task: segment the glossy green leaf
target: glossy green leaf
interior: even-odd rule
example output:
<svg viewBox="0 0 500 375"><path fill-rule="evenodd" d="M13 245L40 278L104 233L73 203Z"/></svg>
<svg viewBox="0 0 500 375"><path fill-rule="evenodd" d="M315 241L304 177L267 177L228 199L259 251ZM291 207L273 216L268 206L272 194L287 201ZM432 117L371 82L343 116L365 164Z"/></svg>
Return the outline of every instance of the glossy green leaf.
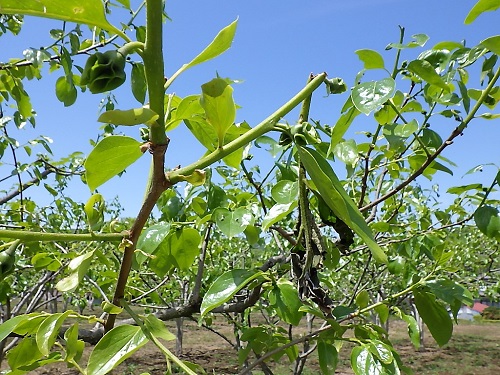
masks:
<svg viewBox="0 0 500 375"><path fill-rule="evenodd" d="M114 328L104 335L94 348L89 357L87 371L87 375L105 375L122 362L129 357L136 351L147 343L148 339L142 331L140 327L127 325L123 325Z"/></svg>
<svg viewBox="0 0 500 375"><path fill-rule="evenodd" d="M174 129L179 125L182 120L188 120L194 117L202 116L204 112L203 108L200 103L200 99L201 95L191 95L181 99L176 108L171 111L171 115L168 119L165 127L166 131L170 131ZM172 103L169 104L172 105Z"/></svg>
<svg viewBox="0 0 500 375"><path fill-rule="evenodd" d="M146 96L147 88L145 73L144 66L142 63L133 63L131 71L131 88L133 95L136 100L142 104L144 104Z"/></svg>
<svg viewBox="0 0 500 375"><path fill-rule="evenodd" d="M204 297L200 308L201 318L215 308L230 300L238 291L242 289L254 280L263 274L263 272L259 270L234 269L223 274L216 279L207 292Z"/></svg>
<svg viewBox="0 0 500 375"><path fill-rule="evenodd" d="M175 340L176 336L171 333L167 328L164 322L159 319L155 316L149 313L144 319L144 324L146 329L155 337L160 338L167 341Z"/></svg>
<svg viewBox="0 0 500 375"><path fill-rule="evenodd" d="M489 50L497 55L500 55L500 35L496 35L483 40L482 40L480 44Z"/></svg>
<svg viewBox="0 0 500 375"><path fill-rule="evenodd" d="M339 143L334 147L333 152L337 159L350 166L353 168L359 159L358 149L356 143L355 139L351 139L346 141Z"/></svg>
<svg viewBox="0 0 500 375"><path fill-rule="evenodd" d="M275 204L266 214L263 219L262 224L262 230L266 231L272 225L278 222L284 218L294 210L297 206L297 201L284 204Z"/></svg>
<svg viewBox="0 0 500 375"><path fill-rule="evenodd" d="M338 364L338 352L335 346L329 343L323 341L319 341L317 347L318 353L318 357L321 373L324 375L334 375Z"/></svg>
<svg viewBox="0 0 500 375"><path fill-rule="evenodd" d="M382 263L387 263L387 256L374 239L370 229L355 204L345 191L330 165L317 151L303 147L299 147L299 151L300 159L315 185L319 193L333 212L338 217L351 228L354 232L360 236L370 249L376 261Z"/></svg>
<svg viewBox="0 0 500 375"><path fill-rule="evenodd" d="M424 60L413 60L408 65L408 70L418 76L425 81L431 84L439 87L448 92L450 91L450 88L443 79L436 71L434 67L428 61Z"/></svg>
<svg viewBox="0 0 500 375"><path fill-rule="evenodd" d="M201 237L198 231L193 228L183 227L183 228L172 231L160 244L154 253L154 257L150 260L149 264L152 270L157 274L162 277L174 268L182 270L186 270L190 268L199 252L199 245L201 241Z"/></svg>
<svg viewBox="0 0 500 375"><path fill-rule="evenodd" d="M297 181L281 180L271 188L271 195L276 202L280 204L287 204L297 200L298 198L298 185Z"/></svg>
<svg viewBox="0 0 500 375"><path fill-rule="evenodd" d="M99 116L98 121L101 122L116 125L132 126L141 124L150 125L154 123L159 117L155 112L147 107L138 108L127 110L110 110L103 113Z"/></svg>
<svg viewBox="0 0 500 375"><path fill-rule="evenodd" d="M389 375L384 369L384 367L380 361L370 352L366 346L355 346L351 352L351 366L355 374L356 375Z"/></svg>
<svg viewBox="0 0 500 375"><path fill-rule="evenodd" d="M36 334L36 341L39 351L44 355L48 355L57 338L59 331L65 320L71 313L71 311L65 311L67 312L53 314L46 318L40 326Z"/></svg>
<svg viewBox="0 0 500 375"><path fill-rule="evenodd" d="M215 129L217 135L219 147L223 146L226 132L234 123L236 116L236 107L232 95L233 89L223 78L216 78L202 85L202 96L200 100L200 103L205 112L208 123Z"/></svg>
<svg viewBox="0 0 500 375"><path fill-rule="evenodd" d="M57 79L56 84L56 95L57 99L63 103L65 107L73 105L77 98L77 91L75 86L73 82L68 81L67 76L62 76Z"/></svg>
<svg viewBox="0 0 500 375"><path fill-rule="evenodd" d="M298 326L304 314L304 313L298 310L303 304L299 297L296 287L288 280L281 279L277 281L273 289L269 293L269 303L275 310L278 316L285 322L294 326Z"/></svg>
<svg viewBox="0 0 500 375"><path fill-rule="evenodd" d="M103 4L101 0L80 0L76 2L56 0L25 0L21 1L15 0L2 0L1 5L1 13L6 14L21 14L39 17L51 18L79 24L84 24L97 27L122 35L121 31L112 25L106 20L104 8Z"/></svg>
<svg viewBox="0 0 500 375"><path fill-rule="evenodd" d="M127 167L133 163L143 155L140 149L140 143L131 137L119 136L110 136L103 139L96 145L87 158L84 165L86 170L86 177L87 183L91 191L92 191L113 177L122 172Z"/></svg>
<svg viewBox="0 0 500 375"><path fill-rule="evenodd" d="M123 312L124 309L122 307L115 305L112 303L105 301L103 301L102 306L102 310L108 314L115 314L117 315Z"/></svg>
<svg viewBox="0 0 500 375"><path fill-rule="evenodd" d="M147 259L147 254L153 254L170 232L170 223L164 223L155 224L149 227L142 231L136 246L136 248L141 251L137 251L135 256L138 267Z"/></svg>
<svg viewBox="0 0 500 375"><path fill-rule="evenodd" d="M474 220L479 230L487 236L491 238L500 238L500 217L498 209L490 206L483 206L478 208L474 214Z"/></svg>
<svg viewBox="0 0 500 375"><path fill-rule="evenodd" d="M358 55L358 58L362 61L364 65L364 69L384 69L385 67L383 57L376 51L368 49L361 49L354 52Z"/></svg>
<svg viewBox="0 0 500 375"><path fill-rule="evenodd" d="M496 9L500 8L500 3L496 0L479 0L469 12L465 19L464 23L469 24L473 22L478 16L485 12L492 11L496 10Z"/></svg>
<svg viewBox="0 0 500 375"><path fill-rule="evenodd" d="M420 338L421 334L419 326L416 320L413 316L405 314L402 314L402 315L401 319L407 323L407 329L409 337L413 345L416 349L420 349Z"/></svg>
<svg viewBox="0 0 500 375"><path fill-rule="evenodd" d="M254 220L253 216L250 210L249 210L244 207L239 207L233 211L229 211L228 209L224 208L217 208L212 215L212 219L216 222L217 226L227 237L231 238L243 232L247 226L252 224Z"/></svg>
<svg viewBox="0 0 500 375"><path fill-rule="evenodd" d="M383 80L377 81L366 82L358 85L353 88L351 93L351 97L354 104L359 111L367 115L378 108L394 95L395 91L395 81L391 78L384 78Z"/></svg>
<svg viewBox="0 0 500 375"><path fill-rule="evenodd" d="M437 301L435 295L429 292L416 290L413 294L416 307L422 319L428 328L431 334L440 347L441 346L445 345L451 337L453 330L453 324L446 308Z"/></svg>
<svg viewBox="0 0 500 375"><path fill-rule="evenodd" d="M389 317L389 309L387 305L383 304L379 305L374 308L375 311L378 315L381 323L384 324L386 323Z"/></svg>
<svg viewBox="0 0 500 375"><path fill-rule="evenodd" d="M375 355L378 360L385 364L390 364L394 359L390 346L381 341L377 340L372 340L368 346L368 350L373 354Z"/></svg>

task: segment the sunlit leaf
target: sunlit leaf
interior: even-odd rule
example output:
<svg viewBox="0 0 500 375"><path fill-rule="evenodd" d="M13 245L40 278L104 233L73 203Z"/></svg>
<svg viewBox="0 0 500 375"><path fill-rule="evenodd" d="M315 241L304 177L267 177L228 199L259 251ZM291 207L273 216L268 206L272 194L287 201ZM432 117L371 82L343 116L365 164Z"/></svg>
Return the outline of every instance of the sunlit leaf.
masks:
<svg viewBox="0 0 500 375"><path fill-rule="evenodd" d="M364 64L364 69L384 69L385 67L383 57L376 51L368 49L362 49L355 51L359 58Z"/></svg>
<svg viewBox="0 0 500 375"><path fill-rule="evenodd" d="M385 78L379 81L366 82L358 85L353 88L351 93L351 97L354 104L359 111L367 115L378 108L395 94L395 81L391 78Z"/></svg>
<svg viewBox="0 0 500 375"><path fill-rule="evenodd" d="M103 113L99 116L98 121L115 125L121 125L130 126L142 124L151 125L158 119L159 115L152 110L147 107L138 108L127 110L110 110Z"/></svg>
<svg viewBox="0 0 500 375"><path fill-rule="evenodd" d="M263 272L259 270L234 269L223 274L216 279L207 292L204 297L200 308L201 316L202 317L212 310L228 301L240 290L246 286L251 282L263 274Z"/></svg>
<svg viewBox="0 0 500 375"><path fill-rule="evenodd" d="M297 201L293 201L293 202L282 204L279 203L274 205L266 214L263 219L262 224L262 230L268 230L270 226L276 223L286 217L290 213L297 207Z"/></svg>
<svg viewBox="0 0 500 375"><path fill-rule="evenodd" d="M436 71L434 67L428 61L424 60L413 60L408 65L408 70L415 74L425 81L431 84L439 87L448 92L450 91L450 88L443 79Z"/></svg>
<svg viewBox="0 0 500 375"><path fill-rule="evenodd" d="M140 143L131 137L119 136L110 136L103 139L96 145L87 158L84 165L86 170L86 179L90 190L92 191L113 177L122 172L127 167L133 163L143 155L140 149Z"/></svg>
<svg viewBox="0 0 500 375"><path fill-rule="evenodd" d="M227 237L232 238L237 235L243 232L247 226L252 224L254 220L253 216L250 210L243 207L239 207L233 211L229 211L228 209L224 208L218 208L214 211L212 215L212 219L216 222L217 226Z"/></svg>
<svg viewBox="0 0 500 375"><path fill-rule="evenodd" d="M465 19L464 23L469 24L473 22L478 16L485 12L497 10L500 6L500 3L496 0L479 0L469 12Z"/></svg>
<svg viewBox="0 0 500 375"><path fill-rule="evenodd" d="M142 331L140 327L127 325L122 325L114 328L104 335L94 348L90 355L88 363L87 372L88 375L104 375L108 373L122 362L129 357L136 351L147 343L148 339Z"/></svg>

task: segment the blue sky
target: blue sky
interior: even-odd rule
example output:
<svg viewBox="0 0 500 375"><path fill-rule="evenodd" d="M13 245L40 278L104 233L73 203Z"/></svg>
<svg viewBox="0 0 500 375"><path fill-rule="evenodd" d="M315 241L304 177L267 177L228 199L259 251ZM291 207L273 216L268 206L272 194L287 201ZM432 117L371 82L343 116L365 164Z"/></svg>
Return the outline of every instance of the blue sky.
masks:
<svg viewBox="0 0 500 375"><path fill-rule="evenodd" d="M360 49L373 49L383 53L387 65L392 67L394 51L383 51L386 45L399 39L399 25L405 27L407 39L413 34L424 33L430 36L426 49L443 40L466 41L470 47L487 37L500 34L500 12L482 14L472 25L464 25L463 20L475 1L400 1L396 0L302 1L167 0L167 12L173 21L166 21L164 33L165 71L168 76L199 53L222 28L238 18L238 28L232 48L217 59L189 70L172 85L171 90L181 96L199 93L201 84L213 78L217 72L222 76L245 81L233 87L235 100L242 107L238 112L237 121L247 121L252 127L266 117L303 87L309 74L326 71L330 77L342 77L351 88L356 74L363 66L353 51ZM88 139L95 138L98 132L97 110L101 95L79 94L79 101L67 109L54 96L54 82L63 72L45 75L41 82L33 81L26 85L37 113L37 129L27 132L18 138L42 134L55 139L52 146L56 159L77 150L88 154L91 149ZM471 168L482 163L500 163L497 142L500 134L498 121L476 120L444 155L460 166L453 179L443 173L435 180L444 186L461 185L479 180L488 185L497 170L488 169L480 175L461 179L462 175ZM135 215L139 208L150 160L145 156L120 178L115 178L98 190L109 200L118 195L128 215ZM48 29L61 27L58 21L27 18L20 37L0 37L0 60L22 56L22 51L28 47L38 48L51 42ZM170 134L171 142L167 155L167 167L189 164L205 152L184 128L180 127ZM326 98L322 87L314 96L311 117L330 124L335 122L346 96L333 96ZM131 96L127 86L115 91L119 109L126 109L138 106ZM86 201L91 193L81 183L75 182L71 190L78 200ZM375 125L369 118L362 118L354 124L350 135L362 130L373 130ZM440 135L447 137L455 123L444 124ZM1 178L10 172L5 167L0 167ZM422 49L410 51L408 57L415 57ZM38 193L27 191L27 195L39 199ZM297 116L293 112L286 120L293 122ZM127 130L128 134L136 137L138 132ZM472 75L471 81L478 84L478 78ZM263 162L266 155L261 159L257 155L256 162ZM7 185L1 184L0 189L6 189ZM83 59L76 62L83 66Z"/></svg>

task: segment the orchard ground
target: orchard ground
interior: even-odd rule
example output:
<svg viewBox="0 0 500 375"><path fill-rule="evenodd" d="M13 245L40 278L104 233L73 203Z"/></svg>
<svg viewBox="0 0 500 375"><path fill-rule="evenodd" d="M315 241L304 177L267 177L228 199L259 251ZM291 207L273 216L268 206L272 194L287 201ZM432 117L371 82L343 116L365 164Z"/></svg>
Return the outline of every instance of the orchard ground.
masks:
<svg viewBox="0 0 500 375"><path fill-rule="evenodd" d="M426 330L425 335L425 347L417 350L413 347L408 338L405 325L398 320L390 323L390 337L404 364L413 370L414 374L447 375L500 375L500 323L487 322L473 323L462 321L455 325L453 337L447 345L440 349ZM222 338L186 319L184 327L184 345L182 359L199 364L210 374L238 374L238 362L237 353ZM166 375L165 358L153 344L147 344L147 346L121 364L112 374L137 375L145 372L153 375ZM65 363L47 367L30 372L36 375L44 375L55 374L68 375L79 374L76 370L67 368ZM346 375L353 373L350 367L350 347L346 344L340 353L340 362L336 374ZM290 374L292 370L285 355L280 363L269 363L276 375ZM214 321L214 329L232 338L232 326L225 323L224 318L219 318ZM313 355L306 364L305 375L320 374L317 358ZM175 332L174 322L168 322L170 332ZM175 347L175 342L171 341L167 345L172 351ZM89 346L84 354L88 356L90 350ZM261 371L253 371L254 375L261 374Z"/></svg>

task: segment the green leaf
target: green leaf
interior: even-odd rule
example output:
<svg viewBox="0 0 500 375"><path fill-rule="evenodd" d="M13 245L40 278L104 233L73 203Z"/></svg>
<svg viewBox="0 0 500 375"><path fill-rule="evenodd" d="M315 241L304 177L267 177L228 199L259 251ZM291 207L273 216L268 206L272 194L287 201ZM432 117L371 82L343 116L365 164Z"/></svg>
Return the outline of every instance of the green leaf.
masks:
<svg viewBox="0 0 500 375"><path fill-rule="evenodd" d="M368 49L360 49L355 52L360 60L364 63L364 69L384 69L385 67L383 57L376 51Z"/></svg>
<svg viewBox="0 0 500 375"><path fill-rule="evenodd" d="M76 101L77 97L77 91L73 82L68 81L67 76L62 76L57 79L56 84L56 95L57 99L63 103L65 107L70 106Z"/></svg>
<svg viewBox="0 0 500 375"><path fill-rule="evenodd" d="M68 276L60 280L56 285L56 289L62 292L73 292L78 286L81 281L84 277L90 265L95 252L94 250L78 256L70 261L68 268L72 273Z"/></svg>
<svg viewBox="0 0 500 375"><path fill-rule="evenodd" d="M146 96L147 88L145 73L144 66L141 62L132 64L131 77L131 88L133 95L136 100L142 104L144 104Z"/></svg>
<svg viewBox="0 0 500 375"><path fill-rule="evenodd" d="M253 216L250 210L249 210L244 207L239 207L232 212L225 208L220 207L215 210L212 215L212 219L216 222L217 226L227 237L232 238L237 235L243 232L247 226L252 224L254 220Z"/></svg>
<svg viewBox="0 0 500 375"><path fill-rule="evenodd" d="M480 44L489 50L497 55L500 55L500 35L496 35L488 38L480 42Z"/></svg>
<svg viewBox="0 0 500 375"><path fill-rule="evenodd" d="M271 191L271 195L276 202L280 204L287 204L297 200L298 194L298 185L297 181L282 180L272 187Z"/></svg>
<svg viewBox="0 0 500 375"><path fill-rule="evenodd" d="M273 206L266 214L263 219L262 224L262 230L266 231L272 225L286 217L289 214L297 207L297 201L284 204L277 203Z"/></svg>
<svg viewBox="0 0 500 375"><path fill-rule="evenodd" d="M133 163L143 155L140 149L140 143L131 137L119 136L108 136L100 141L91 152L87 158L84 165L86 170L86 179L90 190L92 191L110 179L123 171L127 167Z"/></svg>
<svg viewBox="0 0 500 375"><path fill-rule="evenodd" d="M132 126L142 124L150 125L154 123L159 117L155 112L147 107L138 108L127 110L110 110L103 113L99 116L98 121L101 122L116 125Z"/></svg>
<svg viewBox="0 0 500 375"><path fill-rule="evenodd" d="M299 297L298 291L292 283L289 280L279 279L269 294L269 304L275 309L277 314L282 320L291 325L298 326L304 314L304 313L298 310L303 304Z"/></svg>
<svg viewBox="0 0 500 375"><path fill-rule="evenodd" d="M473 22L478 16L485 12L497 10L500 6L500 2L497 0L479 0L470 11L466 17L464 22L465 24L469 24Z"/></svg>
<svg viewBox="0 0 500 375"><path fill-rule="evenodd" d="M2 341L10 335L15 329L19 324L25 320L29 319L29 315L18 315L0 324L0 341Z"/></svg>
<svg viewBox="0 0 500 375"><path fill-rule="evenodd" d="M381 323L384 324L386 323L389 317L389 309L387 305L383 304L376 306L374 309L378 315Z"/></svg>
<svg viewBox="0 0 500 375"><path fill-rule="evenodd" d="M152 270L157 274L162 277L167 273L174 268L182 270L187 270L190 268L199 252L199 245L201 241L201 237L198 231L193 228L181 227L183 228L172 231L161 243L154 253L154 257L150 260L149 264Z"/></svg>
<svg viewBox="0 0 500 375"><path fill-rule="evenodd" d="M155 224L142 231L140 236L138 240L136 248L141 251L137 251L135 257L138 267L147 259L147 254L153 254L170 232L170 223L158 223L160 224Z"/></svg>
<svg viewBox="0 0 500 375"><path fill-rule="evenodd" d="M80 0L76 2L56 0L25 0L21 1L15 0L2 0L1 7L2 14L21 14L39 17L43 17L61 20L81 24L96 26L102 29L118 34L122 36L122 32L107 21L105 15L104 7L101 0Z"/></svg>
<svg viewBox="0 0 500 375"><path fill-rule="evenodd" d="M148 339L139 327L127 325L123 325L114 328L104 335L94 348L90 355L88 363L87 372L88 375L105 375L130 356L141 347L147 343Z"/></svg>
<svg viewBox="0 0 500 375"><path fill-rule="evenodd" d="M232 23L221 30L207 47L198 55L192 60L189 63L185 64L169 79L170 83L179 75L186 70L194 66L214 58L218 56L230 48L236 31L237 21L235 19Z"/></svg>
<svg viewBox="0 0 500 375"><path fill-rule="evenodd" d="M329 343L322 341L318 341L318 356L321 372L324 375L330 375L334 374L338 364L338 352L335 346Z"/></svg>
<svg viewBox="0 0 500 375"><path fill-rule="evenodd" d="M346 141L338 143L333 150L334 155L341 161L347 165L354 167L357 162L358 162L359 158L358 149L356 143L354 139L351 139Z"/></svg>
<svg viewBox="0 0 500 375"><path fill-rule="evenodd" d="M103 196L100 194L93 194L84 206L84 210L87 218L87 221L92 231L97 231L101 229L104 223L104 219L105 203Z"/></svg>
<svg viewBox="0 0 500 375"><path fill-rule="evenodd" d="M445 345L451 337L453 330L453 323L445 307L436 301L436 297L434 294L424 291L415 290L413 294L416 307L422 319L428 328L431 334L440 347L441 346Z"/></svg>
<svg viewBox="0 0 500 375"><path fill-rule="evenodd" d="M67 311L63 313L53 314L46 318L40 326L36 334L36 341L38 348L43 355L48 355L57 338L59 331L65 320L73 311Z"/></svg>
<svg viewBox="0 0 500 375"><path fill-rule="evenodd" d="M110 314L115 314L117 315L123 312L124 309L122 307L115 305L112 303L105 301L102 304L102 310L107 313Z"/></svg>
<svg viewBox="0 0 500 375"><path fill-rule="evenodd" d="M355 299L355 302L357 306L361 309L367 307L370 301L370 297L368 292L365 290L363 290L359 293L358 293Z"/></svg>
<svg viewBox="0 0 500 375"><path fill-rule="evenodd" d="M149 313L144 319L144 324L147 330L155 337L160 338L167 341L175 340L176 336L169 332L164 322L159 319L155 316Z"/></svg>
<svg viewBox="0 0 500 375"><path fill-rule="evenodd" d="M233 89L223 78L216 78L202 85L202 96L200 100L201 105L205 111L206 117L209 124L215 129L218 140L218 146L221 147L224 145L224 140L226 132L234 123L236 116L236 107L232 95Z"/></svg>
<svg viewBox="0 0 500 375"><path fill-rule="evenodd" d="M428 61L424 60L413 60L408 65L408 70L418 76L425 81L433 85L437 86L441 88L447 92L451 91L448 85L436 71L434 67Z"/></svg>
<svg viewBox="0 0 500 375"><path fill-rule="evenodd" d="M329 149L328 152L328 156L332 153L334 148L342 139L344 135L352 123L355 118L361 113L355 106L351 106L348 111L341 115L341 116L332 129Z"/></svg>
<svg viewBox="0 0 500 375"><path fill-rule="evenodd" d="M351 365L355 375L383 375L388 374L384 369L382 363L378 361L366 346L357 346L352 349L351 355Z"/></svg>
<svg viewBox="0 0 500 375"><path fill-rule="evenodd" d="M419 47L423 47L425 44L429 39L429 37L425 34L415 34L411 36L414 40L406 44L394 43L389 44L386 50L393 48L400 49L412 48Z"/></svg>
<svg viewBox="0 0 500 375"><path fill-rule="evenodd" d="M22 366L28 366L44 356L38 349L38 347L34 336L29 336L24 338L12 349L7 353L7 360L9 365L11 369L16 369ZM21 373L21 374L25 373L24 371L22 372L17 372L17 374Z"/></svg>
<svg viewBox="0 0 500 375"><path fill-rule="evenodd" d="M420 337L421 335L419 326L416 320L413 316L405 314L402 314L402 320L406 322L407 324L407 328L409 337L413 345L416 349L420 349Z"/></svg>
<svg viewBox="0 0 500 375"><path fill-rule="evenodd" d="M245 287L252 281L263 275L263 272L259 270L234 269L225 273L218 277L210 287L203 299L200 309L201 315L200 319L202 319L208 312L230 300L237 292Z"/></svg>
<svg viewBox="0 0 500 375"><path fill-rule="evenodd" d="M78 362L82 354L85 347L85 342L78 339L78 323L74 323L67 329L64 335L64 338L66 342L66 355L64 359L67 362L74 360Z"/></svg>
<svg viewBox="0 0 500 375"><path fill-rule="evenodd" d="M498 209L490 206L483 206L478 208L474 214L474 220L479 230L487 236L491 238L500 238L500 218Z"/></svg>
<svg viewBox="0 0 500 375"><path fill-rule="evenodd" d="M376 261L382 263L387 263L387 257L383 250L379 247L363 217L352 200L346 192L329 164L317 151L304 147L299 147L300 160L304 165L307 172L311 177L319 193L333 212L338 217L351 228L354 232L360 236L370 249Z"/></svg>
<svg viewBox="0 0 500 375"><path fill-rule="evenodd" d="M359 111L367 115L371 112L375 110L389 99L392 98L395 92L395 81L391 78L386 78L379 81L366 82L358 85L353 88L351 93L351 97L354 104Z"/></svg>

